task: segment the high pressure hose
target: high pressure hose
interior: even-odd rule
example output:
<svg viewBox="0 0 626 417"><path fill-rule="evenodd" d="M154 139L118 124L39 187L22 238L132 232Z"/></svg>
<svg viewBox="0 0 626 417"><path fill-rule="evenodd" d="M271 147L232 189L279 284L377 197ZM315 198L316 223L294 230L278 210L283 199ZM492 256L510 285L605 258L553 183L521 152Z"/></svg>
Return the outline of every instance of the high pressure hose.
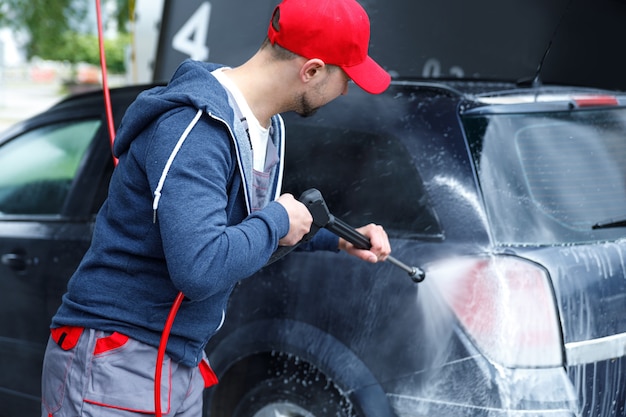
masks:
<svg viewBox="0 0 626 417"><path fill-rule="evenodd" d="M100 0L96 0L97 23L98 29L99 48L103 90L105 107L110 140L111 150L112 152L115 135L115 130L109 89L108 82L104 41L102 19L101 8L101 4ZM117 164L117 158L112 154L114 164Z"/></svg>
<svg viewBox="0 0 626 417"><path fill-rule="evenodd" d="M168 340L175 317L184 298L184 293L179 292L171 308L162 333L157 355L154 383L154 394L155 416L158 417L162 417L161 402L161 382L162 366Z"/></svg>

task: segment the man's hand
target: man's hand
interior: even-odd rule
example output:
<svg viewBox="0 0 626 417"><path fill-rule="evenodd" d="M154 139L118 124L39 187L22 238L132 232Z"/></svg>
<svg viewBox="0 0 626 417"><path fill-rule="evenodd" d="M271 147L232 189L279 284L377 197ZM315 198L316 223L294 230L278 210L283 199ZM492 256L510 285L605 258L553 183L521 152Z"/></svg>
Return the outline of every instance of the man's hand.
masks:
<svg viewBox="0 0 626 417"><path fill-rule="evenodd" d="M305 205L296 199L292 194L287 193L280 196L277 200L286 210L288 214L290 225L288 233L278 241L280 246L292 246L296 244L310 231L313 219L311 214Z"/></svg>
<svg viewBox="0 0 626 417"><path fill-rule="evenodd" d="M371 246L369 250L358 249L349 242L342 238L339 239L339 249L344 251L365 261L373 263L386 260L391 252L391 246L386 232L381 225L369 224L368 225L355 229L365 236L369 238Z"/></svg>

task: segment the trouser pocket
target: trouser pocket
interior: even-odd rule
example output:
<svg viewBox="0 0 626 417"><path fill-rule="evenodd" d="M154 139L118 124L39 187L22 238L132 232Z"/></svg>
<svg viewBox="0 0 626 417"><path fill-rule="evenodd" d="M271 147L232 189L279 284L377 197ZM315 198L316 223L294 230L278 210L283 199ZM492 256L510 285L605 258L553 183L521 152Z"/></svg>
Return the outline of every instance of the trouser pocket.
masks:
<svg viewBox="0 0 626 417"><path fill-rule="evenodd" d="M64 350L69 350L74 348L77 344L84 330L84 327L66 326L62 326L64 327L50 329L51 335L52 340L60 347Z"/></svg>
<svg viewBox="0 0 626 417"><path fill-rule="evenodd" d="M104 407L129 411L139 413L154 413L154 383L156 356L156 349L127 337L119 333L114 333L96 340L84 402L99 407ZM173 404L171 389L172 375L177 365L166 355L162 365L161 396L161 409L164 414L168 413Z"/></svg>
<svg viewBox="0 0 626 417"><path fill-rule="evenodd" d="M67 398L67 388L70 383L69 379L71 374L70 372L73 362L75 354L75 347L83 332L83 328L71 327L66 327L58 329L51 329L51 335L48 341L44 358L42 373L42 405L49 414L53 414L59 410Z"/></svg>
<svg viewBox="0 0 626 417"><path fill-rule="evenodd" d="M205 356L200 362L198 367L203 379L204 383L204 388L207 388L217 384L218 383L218 379L216 375L210 365L208 360Z"/></svg>

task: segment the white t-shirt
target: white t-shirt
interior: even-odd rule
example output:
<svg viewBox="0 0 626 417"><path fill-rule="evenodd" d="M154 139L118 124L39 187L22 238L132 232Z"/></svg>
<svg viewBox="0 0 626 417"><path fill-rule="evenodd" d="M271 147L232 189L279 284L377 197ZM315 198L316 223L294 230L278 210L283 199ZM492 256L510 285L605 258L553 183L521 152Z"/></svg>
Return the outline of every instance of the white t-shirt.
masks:
<svg viewBox="0 0 626 417"><path fill-rule="evenodd" d="M242 122L246 125L253 152L253 168L257 171L264 173L268 138L269 138L269 129L262 126L252 112L242 93L233 81L223 73L224 68L220 68L212 72L212 73L228 92L237 106L241 117L242 117Z"/></svg>

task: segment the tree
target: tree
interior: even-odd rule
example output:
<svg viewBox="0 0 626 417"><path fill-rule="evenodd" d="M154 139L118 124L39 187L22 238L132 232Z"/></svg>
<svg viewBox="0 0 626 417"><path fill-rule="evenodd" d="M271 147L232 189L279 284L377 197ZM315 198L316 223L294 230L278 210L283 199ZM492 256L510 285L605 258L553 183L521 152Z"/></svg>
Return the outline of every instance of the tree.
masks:
<svg viewBox="0 0 626 417"><path fill-rule="evenodd" d="M16 31L26 33L28 40L24 48L29 59L36 56L45 59L74 63L83 62L98 64L99 58L97 32L97 22L92 18L88 19L90 8L94 8L95 0L2 0L0 7L0 26L9 27ZM103 12L104 25L116 23L120 34L117 39L106 39L105 44L107 55L107 65L111 71L120 72L124 67L124 50L129 43L129 38L126 25L133 12L134 0L102 0L102 8L108 10L114 8L116 12L112 16L108 16Z"/></svg>

